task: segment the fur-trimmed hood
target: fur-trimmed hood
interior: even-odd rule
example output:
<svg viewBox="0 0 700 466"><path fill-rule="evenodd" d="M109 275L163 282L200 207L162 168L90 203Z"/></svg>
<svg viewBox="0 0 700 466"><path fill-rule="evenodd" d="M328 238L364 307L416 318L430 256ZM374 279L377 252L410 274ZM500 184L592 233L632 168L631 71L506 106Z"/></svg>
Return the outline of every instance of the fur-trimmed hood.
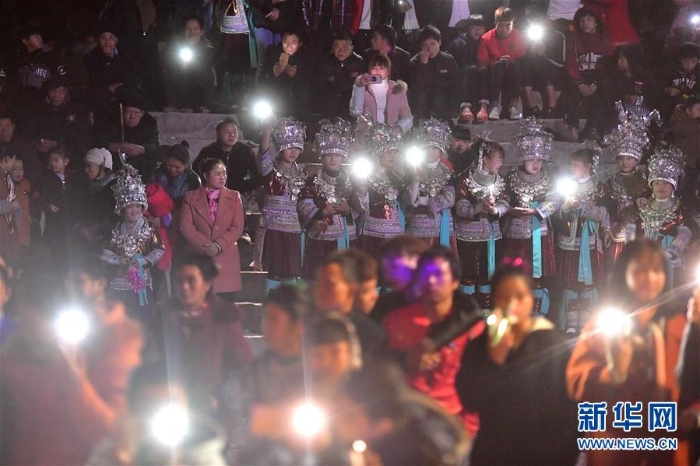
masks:
<svg viewBox="0 0 700 466"><path fill-rule="evenodd" d="M390 80L389 81L389 86L391 89L392 94L396 94L407 93L408 87L407 83L401 80L394 81Z"/></svg>

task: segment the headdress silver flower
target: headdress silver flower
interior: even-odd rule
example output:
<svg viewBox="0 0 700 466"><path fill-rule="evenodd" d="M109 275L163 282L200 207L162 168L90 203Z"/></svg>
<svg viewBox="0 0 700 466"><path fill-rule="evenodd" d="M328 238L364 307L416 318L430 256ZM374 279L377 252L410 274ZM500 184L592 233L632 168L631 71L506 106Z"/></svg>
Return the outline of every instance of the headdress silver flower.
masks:
<svg viewBox="0 0 700 466"><path fill-rule="evenodd" d="M601 157L603 151L601 146L597 142L593 140L587 139L582 143L581 148L591 150L593 153L592 169L592 173L595 174L599 166Z"/></svg>
<svg viewBox="0 0 700 466"><path fill-rule="evenodd" d="M479 171L483 171L483 162L484 154L489 153L497 143L489 138L491 133L492 132L488 130L484 130L479 137L480 141L478 157L478 163L477 168Z"/></svg>
<svg viewBox="0 0 700 466"><path fill-rule="evenodd" d="M399 150L401 145L401 136L397 134L390 126L380 123L375 123L370 126L368 131L364 135L362 140L365 148L372 156L377 157L386 152L392 150Z"/></svg>
<svg viewBox="0 0 700 466"><path fill-rule="evenodd" d="M648 179L649 187L655 181L665 181L671 184L677 189L679 179L684 170L685 165L683 152L678 147L672 146L656 151L650 159L647 167L648 173Z"/></svg>
<svg viewBox="0 0 700 466"><path fill-rule="evenodd" d="M516 138L516 144L519 149L519 157L520 161L533 160L539 159L544 160L549 160L552 150L552 144L553 138L552 134L546 131L542 123L537 121L534 117L530 117L521 120L521 129L519 134Z"/></svg>
<svg viewBox="0 0 700 466"><path fill-rule="evenodd" d="M141 176L135 168L127 162L124 167L115 173L115 177L116 181L112 189L115 202L115 213L120 214L125 207L136 204L143 206L144 212L148 207L145 184L141 180Z"/></svg>
<svg viewBox="0 0 700 466"><path fill-rule="evenodd" d="M616 102L615 106L618 113L618 118L620 122L616 128L609 134L604 139L605 144L609 145L615 157L622 156L627 156L635 158L638 162L642 160L644 149L650 144L649 127L653 121L660 123L661 119L657 110L649 111L645 106L643 102L643 98L639 98L634 104L625 106L621 101Z"/></svg>
<svg viewBox="0 0 700 466"><path fill-rule="evenodd" d="M286 149L295 147L303 150L306 133L306 127L304 124L292 117L284 117L277 120L271 131L272 143L278 152Z"/></svg>
<svg viewBox="0 0 700 466"><path fill-rule="evenodd" d="M451 139L451 131L449 126L446 122L433 118L431 118L422 122L413 130L413 134L418 144L422 146L432 146L438 148L446 155Z"/></svg>
<svg viewBox="0 0 700 466"><path fill-rule="evenodd" d="M348 157L348 149L352 142L352 137L351 124L343 119L338 118L333 121L325 119L320 121L320 129L315 138L315 150L319 157L325 154L339 154L346 158Z"/></svg>

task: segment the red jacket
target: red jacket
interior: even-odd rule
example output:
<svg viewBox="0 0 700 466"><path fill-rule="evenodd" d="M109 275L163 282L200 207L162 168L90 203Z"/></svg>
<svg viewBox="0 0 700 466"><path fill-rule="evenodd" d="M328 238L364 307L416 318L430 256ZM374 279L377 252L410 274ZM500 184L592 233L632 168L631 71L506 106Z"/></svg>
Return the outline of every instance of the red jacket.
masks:
<svg viewBox="0 0 700 466"><path fill-rule="evenodd" d="M565 65L571 83L576 85L582 82L591 83L601 79L603 72L603 60L611 56L615 52L611 42L607 37L600 33L586 34L577 30L567 42L566 60Z"/></svg>
<svg viewBox="0 0 700 466"><path fill-rule="evenodd" d="M615 46L626 44L638 43L640 40L630 21L628 9L628 1L624 0L583 0L584 8L589 9L599 17L603 24L603 28L607 33Z"/></svg>
<svg viewBox="0 0 700 466"><path fill-rule="evenodd" d="M173 213L174 205L173 201L162 186L156 183L152 183L147 186L146 192L148 203L148 209L147 214L152 217L156 217L161 219L161 226L157 227L158 233L164 244L165 248L165 253L156 265L159 270L163 271L167 271L170 267L172 256L172 248L168 236L168 228L164 227L162 217Z"/></svg>
<svg viewBox="0 0 700 466"><path fill-rule="evenodd" d="M480 67L492 66L495 63L503 56L509 56L511 61L515 61L524 56L527 51L527 44L521 32L515 29L505 38L501 39L497 37L495 28L483 34L481 39L477 53L478 62Z"/></svg>

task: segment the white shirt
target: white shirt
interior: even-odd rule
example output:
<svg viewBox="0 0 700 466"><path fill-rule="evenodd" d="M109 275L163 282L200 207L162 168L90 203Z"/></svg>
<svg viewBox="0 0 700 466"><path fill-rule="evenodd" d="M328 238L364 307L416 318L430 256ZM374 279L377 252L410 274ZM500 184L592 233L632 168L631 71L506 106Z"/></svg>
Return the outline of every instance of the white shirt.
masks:
<svg viewBox="0 0 700 466"><path fill-rule="evenodd" d="M359 28L361 30L368 30L372 29L370 25L371 21L371 17L372 7L373 0L363 0L363 6Z"/></svg>
<svg viewBox="0 0 700 466"><path fill-rule="evenodd" d="M469 7L467 0L453 0L452 7L452 11L448 26L454 28L457 22L463 19L467 19L470 15Z"/></svg>
<svg viewBox="0 0 700 466"><path fill-rule="evenodd" d="M377 108L376 123L385 123L385 114L387 101L388 85L388 79L384 79L381 83L377 84L370 84L371 91L374 96L376 103Z"/></svg>
<svg viewBox="0 0 700 466"><path fill-rule="evenodd" d="M547 18L553 21L560 19L573 20L575 13L581 6L581 2L578 0L550 0L547 14Z"/></svg>

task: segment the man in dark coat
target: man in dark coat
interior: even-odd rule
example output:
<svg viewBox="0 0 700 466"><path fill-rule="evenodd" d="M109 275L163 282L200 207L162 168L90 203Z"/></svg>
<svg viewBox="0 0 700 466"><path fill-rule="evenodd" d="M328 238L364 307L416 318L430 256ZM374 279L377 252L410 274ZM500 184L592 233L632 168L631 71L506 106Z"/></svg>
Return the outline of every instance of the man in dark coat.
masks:
<svg viewBox="0 0 700 466"><path fill-rule="evenodd" d="M362 58L353 51L353 39L347 32L341 32L334 37L332 53L326 56L321 63L316 84L317 93L314 95L323 96L323 99L319 99L319 112L326 118L339 117L348 120L350 119L349 106L353 83L364 70L364 64Z"/></svg>
<svg viewBox="0 0 700 466"><path fill-rule="evenodd" d="M385 54L391 61L391 74L390 78L395 81L401 80L405 81L408 79L410 62L411 58L409 53L396 45L397 32L392 26L386 25L379 25L374 29L371 41L372 47L363 52L363 56L367 64L371 61L372 57L377 54Z"/></svg>

